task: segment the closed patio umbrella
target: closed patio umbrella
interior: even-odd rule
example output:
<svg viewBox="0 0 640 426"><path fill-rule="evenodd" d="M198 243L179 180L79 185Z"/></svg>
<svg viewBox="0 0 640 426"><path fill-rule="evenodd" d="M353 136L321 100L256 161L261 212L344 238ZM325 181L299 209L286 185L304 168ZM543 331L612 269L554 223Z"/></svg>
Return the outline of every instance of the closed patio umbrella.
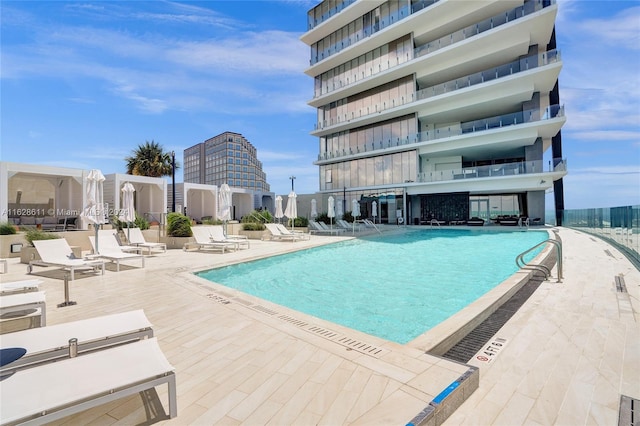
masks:
<svg viewBox="0 0 640 426"><path fill-rule="evenodd" d="M377 216L378 215L377 210L377 203L378 202L374 201L372 203L372 216L374 219L374 224L376 220L375 219Z"/></svg>
<svg viewBox="0 0 640 426"><path fill-rule="evenodd" d="M225 183L220 186L218 197L218 219L223 221L225 234L227 230L227 222L231 219L231 215L232 197L230 187Z"/></svg>
<svg viewBox="0 0 640 426"><path fill-rule="evenodd" d="M330 219L330 225L332 229L332 220L335 216L335 201L333 196L328 197L328 214L327 214Z"/></svg>
<svg viewBox="0 0 640 426"><path fill-rule="evenodd" d="M282 196L278 195L275 200L276 201L275 206L275 215L274 215L278 220L280 223L280 219L284 216L282 204Z"/></svg>
<svg viewBox="0 0 640 426"><path fill-rule="evenodd" d="M336 201L335 206L336 218L343 217L344 214L343 209L343 205L342 200L337 200L337 203Z"/></svg>
<svg viewBox="0 0 640 426"><path fill-rule="evenodd" d="M118 218L122 221L127 222L127 229L129 230L131 222L135 221L134 195L135 189L130 182L125 182L121 190L122 194L122 208ZM127 236L127 240L129 240L130 235L128 232Z"/></svg>
<svg viewBox="0 0 640 426"><path fill-rule="evenodd" d="M288 200L287 205L284 212L284 216L285 216L292 221L292 230L294 227L294 223L297 216L297 204L296 199L297 197L294 191L291 191L288 196Z"/></svg>
<svg viewBox="0 0 640 426"><path fill-rule="evenodd" d="M86 203L81 216L94 225L95 231L95 248L98 253L98 230L101 225L106 222L105 217L103 194L103 185L105 178L101 171L97 169L92 169L86 177Z"/></svg>
<svg viewBox="0 0 640 426"><path fill-rule="evenodd" d="M352 215L354 219L353 224L353 233L355 233L355 228L356 218L360 216L361 215L360 210L360 206L357 200L358 199L353 199L352 202Z"/></svg>
<svg viewBox="0 0 640 426"><path fill-rule="evenodd" d="M312 218L316 218L318 214L317 211L317 203L316 199L312 199L311 202L311 214L310 214Z"/></svg>

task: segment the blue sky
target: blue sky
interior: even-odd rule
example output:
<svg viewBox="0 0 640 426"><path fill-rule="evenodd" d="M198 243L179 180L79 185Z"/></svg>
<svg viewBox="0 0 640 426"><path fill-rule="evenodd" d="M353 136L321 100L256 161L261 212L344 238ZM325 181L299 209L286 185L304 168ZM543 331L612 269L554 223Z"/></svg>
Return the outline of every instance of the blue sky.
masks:
<svg viewBox="0 0 640 426"><path fill-rule="evenodd" d="M306 13L317 1L211 1L189 2L153 1L1 1L1 105L0 158L5 161L90 169L99 168L105 173L125 172L125 159L138 145L154 139L168 151L175 150L180 163L184 149L227 130L241 133L256 147L273 192L287 194L294 174L296 193L312 193L318 189L318 168L312 164L318 153L318 139L309 135L315 120L315 110L305 104L312 96L313 81L302 72L309 64L309 49L298 39L306 28ZM563 156L568 160L569 174L565 179L565 208L603 207L640 203L640 1L558 0L557 43L562 53L563 67L560 77L560 95L568 120L563 130Z"/></svg>

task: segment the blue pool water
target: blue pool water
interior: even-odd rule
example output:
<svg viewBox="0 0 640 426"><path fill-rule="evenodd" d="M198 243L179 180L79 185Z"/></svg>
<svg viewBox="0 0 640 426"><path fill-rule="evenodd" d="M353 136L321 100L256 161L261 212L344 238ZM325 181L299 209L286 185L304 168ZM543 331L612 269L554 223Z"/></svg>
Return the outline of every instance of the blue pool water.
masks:
<svg viewBox="0 0 640 426"><path fill-rule="evenodd" d="M517 271L515 256L549 237L546 231L510 232L486 232L466 230L430 229L399 234L356 239L250 262L210 270L197 274L203 278L305 313L401 344L406 343L453 315ZM524 260L531 260L539 250Z"/></svg>

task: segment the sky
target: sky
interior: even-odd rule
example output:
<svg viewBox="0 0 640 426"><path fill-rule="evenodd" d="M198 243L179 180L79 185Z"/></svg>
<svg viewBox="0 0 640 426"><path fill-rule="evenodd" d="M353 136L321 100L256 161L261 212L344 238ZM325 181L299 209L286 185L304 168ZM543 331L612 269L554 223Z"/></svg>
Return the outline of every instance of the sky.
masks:
<svg viewBox="0 0 640 426"><path fill-rule="evenodd" d="M273 193L288 194L293 176L296 193L315 193L318 189L319 167L312 165L318 154L318 139L309 135L315 121L315 110L306 104L313 97L313 80L302 72L309 66L309 48L298 39L306 30L306 12L319 2L302 0L258 1L8 1L0 0L0 157L2 161L100 170L104 173L126 173L125 157L146 141L156 141L167 151L175 151L177 162L182 163L183 150L225 131L239 132L255 146ZM562 130L563 153L569 173L564 179L565 209L640 205L640 1L558 0L557 41L564 62L558 83L567 121ZM182 172L178 170L175 181L182 182Z"/></svg>

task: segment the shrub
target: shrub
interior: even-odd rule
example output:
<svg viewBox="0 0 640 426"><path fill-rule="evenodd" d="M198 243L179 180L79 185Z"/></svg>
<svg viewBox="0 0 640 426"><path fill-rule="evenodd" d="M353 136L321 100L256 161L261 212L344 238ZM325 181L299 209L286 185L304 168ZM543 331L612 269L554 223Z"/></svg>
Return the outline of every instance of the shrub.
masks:
<svg viewBox="0 0 640 426"><path fill-rule="evenodd" d="M0 224L0 235L10 235L15 234L17 233L16 229L14 225L8 222L3 222L1 223Z"/></svg>
<svg viewBox="0 0 640 426"><path fill-rule="evenodd" d="M351 211L348 211L344 213L343 218L346 221L350 223L352 223L354 220L353 216Z"/></svg>
<svg viewBox="0 0 640 426"><path fill-rule="evenodd" d="M245 231L261 231L265 229L265 228L264 224L256 222L247 222L242 224L242 229Z"/></svg>
<svg viewBox="0 0 640 426"><path fill-rule="evenodd" d="M315 220L315 221L319 222L323 222L327 224L331 223L330 222L330 218L329 218L327 213L325 212L321 212L323 213L319 213Z"/></svg>
<svg viewBox="0 0 640 426"><path fill-rule="evenodd" d="M36 228L27 229L25 234L25 238L30 245L33 246L33 241L38 240L46 240L62 238L60 236L54 233L48 232L43 231Z"/></svg>
<svg viewBox="0 0 640 426"><path fill-rule="evenodd" d="M167 235L174 237L189 237L192 235L191 228L191 219L188 217L180 213L169 213L167 216Z"/></svg>
<svg viewBox="0 0 640 426"><path fill-rule="evenodd" d="M214 220L211 216L207 216L201 218L203 224L206 225L222 225L224 221L217 219Z"/></svg>
<svg viewBox="0 0 640 426"><path fill-rule="evenodd" d="M241 218L241 223L245 224L246 223L269 223L273 222L273 217L268 210L253 210L250 214L246 215Z"/></svg>
<svg viewBox="0 0 640 426"><path fill-rule="evenodd" d="M297 227L307 227L308 225L308 219L305 217L296 217L294 222L294 226Z"/></svg>
<svg viewBox="0 0 640 426"><path fill-rule="evenodd" d="M145 218L136 214L136 217L134 222L135 226L136 227L140 228L142 230L146 230L150 228L150 226L149 221Z"/></svg>

